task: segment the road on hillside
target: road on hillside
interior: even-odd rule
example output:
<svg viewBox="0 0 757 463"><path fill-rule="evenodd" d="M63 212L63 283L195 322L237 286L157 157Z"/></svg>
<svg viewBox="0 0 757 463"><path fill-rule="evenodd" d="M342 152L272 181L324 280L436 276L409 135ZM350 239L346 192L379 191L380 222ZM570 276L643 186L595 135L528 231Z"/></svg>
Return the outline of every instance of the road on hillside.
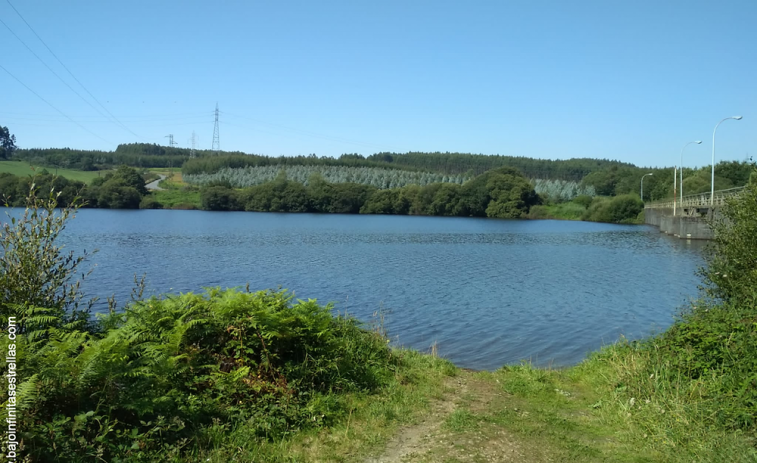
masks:
<svg viewBox="0 0 757 463"><path fill-rule="evenodd" d="M146 188L149 190L159 191L164 189L158 186L159 182L166 178L166 176L164 175L159 175L160 177L159 179L155 180L154 181L147 184L146 183Z"/></svg>

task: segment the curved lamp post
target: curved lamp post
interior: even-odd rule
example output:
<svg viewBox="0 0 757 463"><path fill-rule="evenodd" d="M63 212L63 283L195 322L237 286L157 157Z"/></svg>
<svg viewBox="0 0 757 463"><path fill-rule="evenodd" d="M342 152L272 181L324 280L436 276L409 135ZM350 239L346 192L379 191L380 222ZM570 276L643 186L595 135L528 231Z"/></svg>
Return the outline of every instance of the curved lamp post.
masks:
<svg viewBox="0 0 757 463"><path fill-rule="evenodd" d="M710 206L714 205L714 180L715 146L715 134L719 125L726 120L731 119L737 120L741 120L743 116L732 116L723 119L716 125L713 134L712 154L711 187L711 197Z"/></svg>
<svg viewBox="0 0 757 463"><path fill-rule="evenodd" d="M682 147L680 159L680 201L679 201L682 208L683 188L683 168L682 164L683 160L683 154L685 147L689 145L690 144L700 144L703 142L701 141L691 141L686 144Z"/></svg>
<svg viewBox="0 0 757 463"><path fill-rule="evenodd" d="M644 201L643 198L643 181L646 176L652 176L653 174L654 173L649 173L644 175L643 175L641 179L641 190L640 192L641 200Z"/></svg>

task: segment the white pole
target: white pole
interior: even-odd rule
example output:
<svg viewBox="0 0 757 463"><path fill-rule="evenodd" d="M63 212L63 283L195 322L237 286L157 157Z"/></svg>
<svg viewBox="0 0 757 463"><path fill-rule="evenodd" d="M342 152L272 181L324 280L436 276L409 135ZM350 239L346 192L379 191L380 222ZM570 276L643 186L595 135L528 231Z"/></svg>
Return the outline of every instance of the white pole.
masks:
<svg viewBox="0 0 757 463"><path fill-rule="evenodd" d="M733 119L738 120L742 119L742 116L731 116L733 117L728 117L721 120L715 127L713 133L712 156L711 179L711 192L710 205L713 206L714 204L714 174L715 152L715 137L716 131L719 125L724 121L729 119Z"/></svg>
<svg viewBox="0 0 757 463"><path fill-rule="evenodd" d="M680 199L679 203L680 207L683 207L683 167L682 163L683 159L683 154L685 147L692 143L701 145L702 141L693 141L689 142L682 147L680 158L680 164L679 168L680 174L680 183L679 187L680 195Z"/></svg>
<svg viewBox="0 0 757 463"><path fill-rule="evenodd" d="M676 195L677 171L677 167L674 167L674 185L673 206L674 204L673 212L674 218L676 215Z"/></svg>
<svg viewBox="0 0 757 463"><path fill-rule="evenodd" d="M654 173L650 173L643 175L641 179L640 192L641 200L644 201L643 196L643 181L646 176L654 175L652 174Z"/></svg>

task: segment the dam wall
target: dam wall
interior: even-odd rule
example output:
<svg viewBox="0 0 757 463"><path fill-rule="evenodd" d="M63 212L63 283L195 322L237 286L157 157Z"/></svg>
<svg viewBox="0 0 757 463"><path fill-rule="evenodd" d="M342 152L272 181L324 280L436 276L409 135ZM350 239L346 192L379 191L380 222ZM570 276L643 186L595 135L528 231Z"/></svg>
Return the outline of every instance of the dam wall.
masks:
<svg viewBox="0 0 757 463"><path fill-rule="evenodd" d="M673 215L673 208L645 207L645 223L659 228L660 232L684 239L708 240L713 238L713 233L709 224L710 208L703 208L695 210L679 210L677 214Z"/></svg>

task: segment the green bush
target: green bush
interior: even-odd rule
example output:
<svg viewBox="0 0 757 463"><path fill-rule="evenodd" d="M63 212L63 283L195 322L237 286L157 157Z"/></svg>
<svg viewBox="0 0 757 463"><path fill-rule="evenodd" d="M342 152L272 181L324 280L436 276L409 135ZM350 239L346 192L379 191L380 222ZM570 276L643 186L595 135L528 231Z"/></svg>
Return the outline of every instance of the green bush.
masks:
<svg viewBox="0 0 757 463"><path fill-rule="evenodd" d="M528 216L529 219L539 220L544 219L551 219L552 217L549 207L544 205L531 206Z"/></svg>
<svg viewBox="0 0 757 463"><path fill-rule="evenodd" d="M143 197L139 205L139 209L162 209L163 205L157 200L153 196L148 195L148 196Z"/></svg>
<svg viewBox="0 0 757 463"><path fill-rule="evenodd" d="M592 203L594 199L590 196L586 195L580 195L578 196L572 200L573 203L578 204L582 206L586 209L588 209Z"/></svg>
<svg viewBox="0 0 757 463"><path fill-rule="evenodd" d="M202 208L203 210L220 211L232 211L240 209L236 191L224 186L211 186L201 190L200 196Z"/></svg>
<svg viewBox="0 0 757 463"><path fill-rule="evenodd" d="M102 208L123 209L137 209L142 199L137 189L118 180L109 180L99 187L97 197L97 206Z"/></svg>
<svg viewBox="0 0 757 463"><path fill-rule="evenodd" d="M720 300L753 302L757 297L757 183L751 181L740 195L729 200L721 210L721 217L712 224L715 238L707 258L707 267L701 271L710 296Z"/></svg>
<svg viewBox="0 0 757 463"><path fill-rule="evenodd" d="M643 211L643 203L638 196L630 194L617 196L611 199L599 198L595 198L590 206L582 216L582 220L611 223L636 223L639 213Z"/></svg>
<svg viewBox="0 0 757 463"><path fill-rule="evenodd" d="M283 291L251 293L214 289L202 294L187 294L135 303L125 311L106 316L95 331L52 329L53 322L38 324L19 344L19 389L24 391L19 426L28 454L38 461L97 460L96 454L110 462L143 458L180 446L218 419L228 425L244 423L261 438L277 438L301 428L324 425L343 413L339 400L329 394L350 391L372 391L388 380L397 361L382 336L361 329L354 319L332 316L329 306L319 306L314 300L292 302L292 297ZM39 310L30 308L18 313L20 320L27 320ZM26 342L36 336L37 342Z"/></svg>

